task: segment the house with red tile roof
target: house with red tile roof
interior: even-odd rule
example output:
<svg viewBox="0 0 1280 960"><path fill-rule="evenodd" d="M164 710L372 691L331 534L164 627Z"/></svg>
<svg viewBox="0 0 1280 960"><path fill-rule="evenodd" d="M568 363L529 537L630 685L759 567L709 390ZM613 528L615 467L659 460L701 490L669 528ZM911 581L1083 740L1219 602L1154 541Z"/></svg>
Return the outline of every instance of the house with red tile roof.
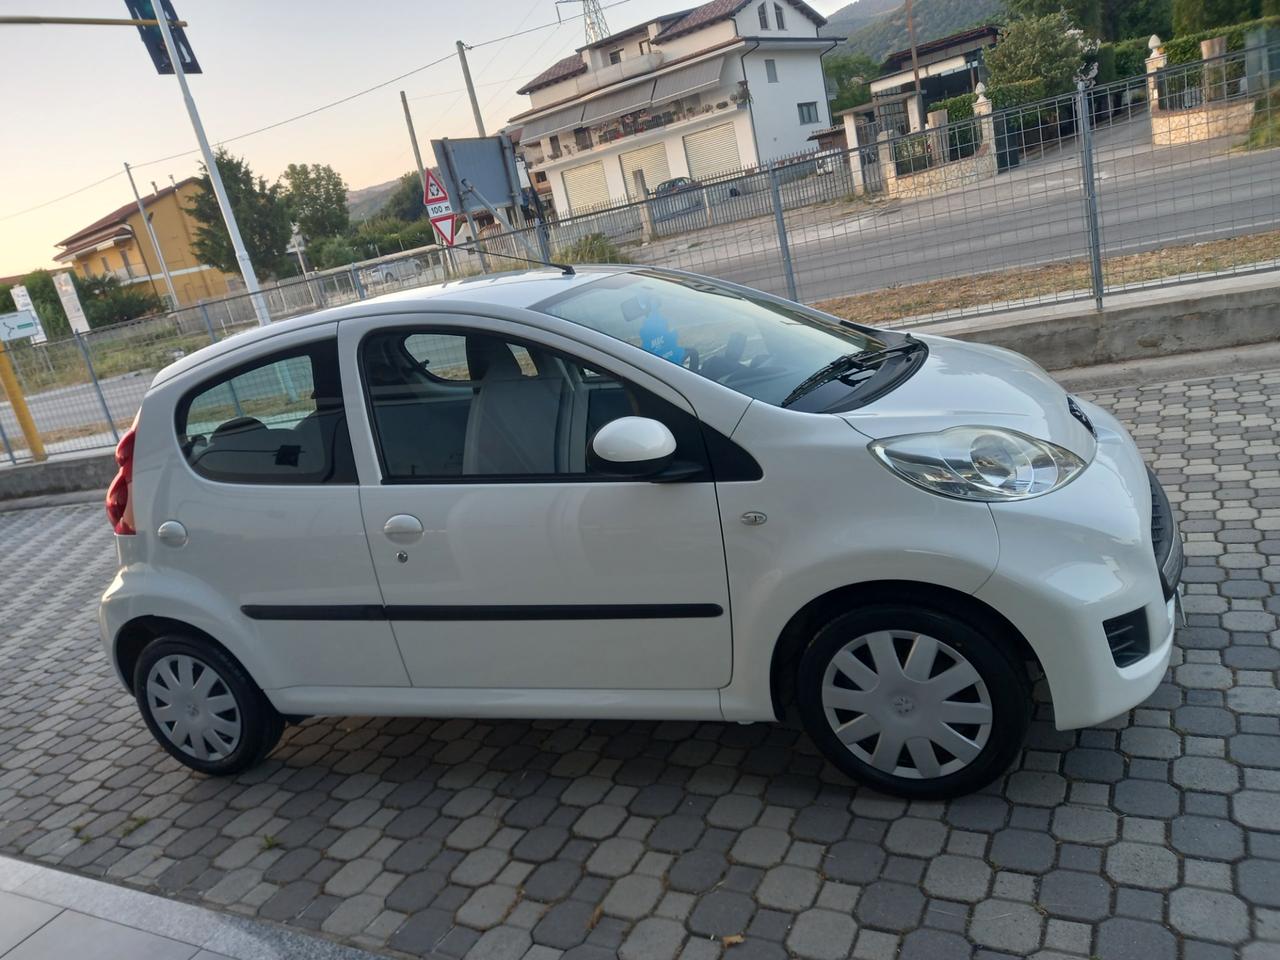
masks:
<svg viewBox="0 0 1280 960"><path fill-rule="evenodd" d="M699 6L653 18L581 48L538 73L516 91L529 97L531 107L511 119L509 130L519 129L519 148L537 184L549 183L557 212L563 217L639 198L642 183L647 194L669 179L686 178L702 181L814 149L810 134L832 124L820 58L842 39L818 36L825 19L801 0L712 0Z"/></svg>

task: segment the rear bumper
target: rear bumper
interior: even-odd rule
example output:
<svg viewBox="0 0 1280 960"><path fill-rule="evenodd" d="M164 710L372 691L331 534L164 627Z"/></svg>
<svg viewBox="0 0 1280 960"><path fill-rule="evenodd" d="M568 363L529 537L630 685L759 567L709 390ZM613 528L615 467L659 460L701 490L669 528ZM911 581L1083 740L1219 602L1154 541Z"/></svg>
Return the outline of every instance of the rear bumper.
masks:
<svg viewBox="0 0 1280 960"><path fill-rule="evenodd" d="M1088 412L1098 431L1095 459L1076 480L1050 495L1022 503L997 504L992 506L1000 541L1000 557L995 573L976 595L1006 616L1029 642L1044 670L1053 701L1056 726L1063 730L1093 725L1125 713L1146 699L1162 681L1171 655L1182 552L1180 539L1167 499L1122 426L1103 410L1089 405Z"/></svg>

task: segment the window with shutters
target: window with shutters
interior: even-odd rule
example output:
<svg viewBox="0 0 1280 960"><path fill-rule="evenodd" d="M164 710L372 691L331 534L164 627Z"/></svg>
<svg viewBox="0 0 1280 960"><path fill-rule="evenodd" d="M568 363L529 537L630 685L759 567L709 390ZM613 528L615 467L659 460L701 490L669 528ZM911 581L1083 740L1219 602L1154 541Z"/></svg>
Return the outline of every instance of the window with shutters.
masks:
<svg viewBox="0 0 1280 960"><path fill-rule="evenodd" d="M768 83L778 83L778 78L775 59L765 59L764 64Z"/></svg>
<svg viewBox="0 0 1280 960"><path fill-rule="evenodd" d="M621 62L622 58L622 50L620 49L609 52L609 64L617 64Z"/></svg>
<svg viewBox="0 0 1280 960"><path fill-rule="evenodd" d="M819 122L818 108L816 102L802 102L798 104L799 120L801 124L815 124Z"/></svg>
<svg viewBox="0 0 1280 960"><path fill-rule="evenodd" d="M777 27L780 30L785 30L785 26L783 10L782 6L775 2L774 7L775 18Z"/></svg>
<svg viewBox="0 0 1280 960"><path fill-rule="evenodd" d="M757 7L758 18L760 29L765 30L769 30L769 22L767 4L762 3Z"/></svg>

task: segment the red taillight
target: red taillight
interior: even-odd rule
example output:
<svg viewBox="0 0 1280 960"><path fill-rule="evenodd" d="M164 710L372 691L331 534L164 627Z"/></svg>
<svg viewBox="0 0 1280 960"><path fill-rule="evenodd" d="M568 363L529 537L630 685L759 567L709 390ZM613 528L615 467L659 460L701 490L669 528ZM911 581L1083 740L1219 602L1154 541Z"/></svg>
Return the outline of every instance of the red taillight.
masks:
<svg viewBox="0 0 1280 960"><path fill-rule="evenodd" d="M130 501L130 488L132 477L133 456L137 425L136 415L133 424L130 428L120 439L115 451L115 459L119 468L108 489L105 500L106 513L116 534L121 535L132 535L136 534L132 505Z"/></svg>

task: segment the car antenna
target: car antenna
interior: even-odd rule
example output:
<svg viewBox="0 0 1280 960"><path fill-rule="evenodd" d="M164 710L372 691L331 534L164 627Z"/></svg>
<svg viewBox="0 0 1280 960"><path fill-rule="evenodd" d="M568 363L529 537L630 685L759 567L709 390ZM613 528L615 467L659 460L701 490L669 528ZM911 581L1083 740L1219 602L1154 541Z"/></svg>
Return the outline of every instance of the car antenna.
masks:
<svg viewBox="0 0 1280 960"><path fill-rule="evenodd" d="M496 253L492 255L497 257L524 262L540 266L552 267L562 271L562 275L569 276L576 275L576 272L571 264L554 262L547 260L537 260L505 253ZM472 255L477 255L478 251L468 246L465 251Z"/></svg>

